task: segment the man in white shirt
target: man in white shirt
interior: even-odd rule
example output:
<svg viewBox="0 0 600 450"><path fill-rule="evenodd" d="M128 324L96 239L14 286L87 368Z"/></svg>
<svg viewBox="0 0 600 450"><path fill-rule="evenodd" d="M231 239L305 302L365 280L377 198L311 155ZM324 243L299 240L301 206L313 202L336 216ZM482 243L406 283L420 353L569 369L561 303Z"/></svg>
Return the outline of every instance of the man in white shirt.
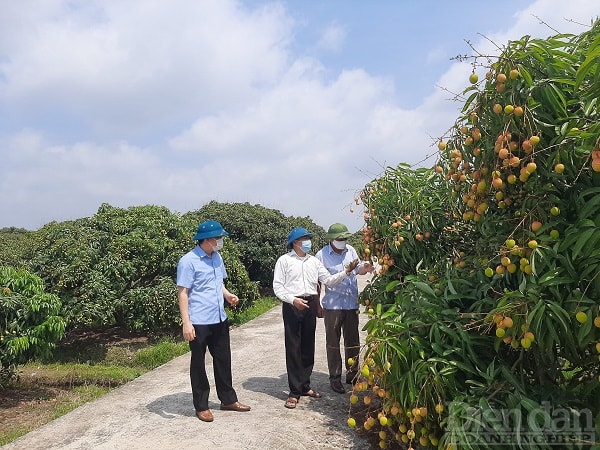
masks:
<svg viewBox="0 0 600 450"><path fill-rule="evenodd" d="M289 409L295 408L301 395L320 399L321 394L310 387L310 378L314 364L315 336L317 311L319 306L318 283L333 286L340 283L351 274L358 264L358 259L352 261L341 271L332 275L317 258L308 254L312 246L312 234L305 228L299 227L294 229L288 234L287 248L289 252L281 256L275 264L273 286L275 295L282 301L282 312L285 334L286 364L290 393L284 405Z"/></svg>

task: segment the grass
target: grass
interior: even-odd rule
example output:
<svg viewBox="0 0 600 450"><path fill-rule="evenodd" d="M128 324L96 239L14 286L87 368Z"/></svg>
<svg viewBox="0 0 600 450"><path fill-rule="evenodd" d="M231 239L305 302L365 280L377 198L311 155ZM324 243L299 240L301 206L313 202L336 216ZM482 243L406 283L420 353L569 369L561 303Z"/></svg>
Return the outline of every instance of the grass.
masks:
<svg viewBox="0 0 600 450"><path fill-rule="evenodd" d="M176 357L183 355L189 351L189 346L187 342L181 342L163 341L153 346L139 350L134 357L134 362L137 366L142 367L148 370L151 370L170 361Z"/></svg>
<svg viewBox="0 0 600 450"><path fill-rule="evenodd" d="M276 305L281 304L279 300L273 297L266 297L255 301L252 307L238 312L237 310L230 311L230 324L234 326L239 326L244 324L270 310Z"/></svg>
<svg viewBox="0 0 600 450"><path fill-rule="evenodd" d="M109 392L112 388L93 385L76 386L71 392L76 395L76 396L58 401L52 411L51 419L53 420L67 413L88 402L100 397Z"/></svg>
<svg viewBox="0 0 600 450"><path fill-rule="evenodd" d="M34 384L21 382L17 385L10 387L13 394L13 399L19 401L11 401L9 405L3 406L0 412L1 417L0 446L7 444L50 421L63 415L86 403L102 396L118 385L114 382L112 386L102 386L93 384L58 388L54 386L46 379L45 384L39 383ZM55 376L63 371L52 370L51 373ZM28 364L25 368L25 373L29 373L31 369Z"/></svg>
<svg viewBox="0 0 600 450"><path fill-rule="evenodd" d="M7 444L35 429L61 416L86 403L101 397L113 389L188 352L190 347L181 337L165 336L157 339L136 335L125 338L112 336L101 339L74 339L68 343L59 344L54 359L47 361L35 361L19 367L19 379L11 383L0 391L0 446ZM270 310L280 302L276 298L268 297L259 300L250 308L243 311L229 311L231 325L240 326Z"/></svg>
<svg viewBox="0 0 600 450"><path fill-rule="evenodd" d="M21 379L27 377L47 384L65 386L78 386L88 384L107 386L121 385L136 378L148 370L140 366L96 365L91 365L79 363L47 363L31 362L21 367Z"/></svg>
<svg viewBox="0 0 600 450"><path fill-rule="evenodd" d="M0 434L0 447L7 444L28 433L35 428L20 425L16 425L13 430Z"/></svg>

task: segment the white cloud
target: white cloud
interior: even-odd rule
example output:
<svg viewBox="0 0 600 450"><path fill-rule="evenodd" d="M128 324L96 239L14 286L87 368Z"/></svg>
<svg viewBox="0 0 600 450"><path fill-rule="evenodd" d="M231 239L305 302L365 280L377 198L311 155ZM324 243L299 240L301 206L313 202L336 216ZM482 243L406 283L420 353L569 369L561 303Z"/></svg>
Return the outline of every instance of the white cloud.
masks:
<svg viewBox="0 0 600 450"><path fill-rule="evenodd" d="M434 142L451 126L462 104L447 100L452 95L431 85L431 94L413 109L403 109L394 102L400 92L390 79L372 76L367 68L334 72L325 59L302 58L290 52L295 22L278 3L252 10L233 0L119 1L81 1L9 2L3 0L0 18L0 111L12 112L0 126L5 176L0 179L0 209L11 213L0 216L0 226L38 227L50 221L92 215L103 201L118 206L160 204L180 213L197 208L210 200L258 203L295 216L310 216L323 227L338 221L356 229L362 225L362 214L348 212L355 194L388 166L404 162L416 164L435 152ZM554 33L531 16L535 13L560 30L560 23L580 33L572 22L564 22L565 11L577 11L579 21L588 22L594 12L586 0L571 0L572 9L548 0L540 0L512 18L512 25L488 37L501 44L531 32L543 36ZM454 62L436 84L458 93L466 86L470 64ZM332 26L322 41L331 52L346 44L344 27ZM487 49L488 41L482 38L475 46ZM420 164L433 165L433 157Z"/></svg>
<svg viewBox="0 0 600 450"><path fill-rule="evenodd" d="M286 65L286 46L289 40L289 21L280 7L264 8L252 13L243 13L236 2L227 0L202 2L179 0L171 2L132 2L110 1L98 3L93 16L86 9L69 8L60 2L53 2L54 8L47 8L43 17L33 8L5 5L12 20L26 25L11 36L5 36L2 52L9 53L0 65L0 95L9 104L31 111L40 103L59 112L84 117L94 131L104 138L113 134L135 136L150 127L218 109L224 104L241 104L256 95L255 88L275 82Z"/></svg>
<svg viewBox="0 0 600 450"><path fill-rule="evenodd" d="M342 48L345 41L346 35L346 30L341 26L337 24L331 24L326 28L321 37L317 45L318 48L324 50L334 52L338 52Z"/></svg>
<svg viewBox="0 0 600 450"><path fill-rule="evenodd" d="M68 146L50 144L42 135L28 131L17 134L8 141L0 141L3 148L4 174L0 181L0 203L4 212L2 226L10 226L12 218L26 219L29 227L38 227L49 221L81 217L93 214L101 203L106 202L120 206L151 203L158 204L154 200L166 201L168 199L156 194L166 191L159 158L146 150L118 142L103 146L94 143L82 142Z"/></svg>
<svg viewBox="0 0 600 450"><path fill-rule="evenodd" d="M363 71L346 71L330 83L323 82L318 68L306 61L293 66L278 86L269 91L250 109L200 119L182 134L170 140L174 151L183 153L191 160L195 160L200 174L192 183L208 200L212 198L272 204L296 214L301 210L324 224L342 215L348 215L342 211L354 194L370 180L361 170L370 172L369 176L380 172L382 162L404 157L411 158L412 147L408 145L415 123L411 114L400 110L386 101L393 88L383 80L371 77ZM204 183L216 172L222 174L218 183ZM404 126L412 121L412 127Z"/></svg>

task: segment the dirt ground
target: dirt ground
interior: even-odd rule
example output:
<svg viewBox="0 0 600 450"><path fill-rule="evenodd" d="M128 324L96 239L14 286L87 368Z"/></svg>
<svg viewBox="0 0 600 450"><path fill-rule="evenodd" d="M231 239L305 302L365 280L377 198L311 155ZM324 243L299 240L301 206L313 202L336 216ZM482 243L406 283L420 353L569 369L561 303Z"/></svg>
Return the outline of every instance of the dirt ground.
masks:
<svg viewBox="0 0 600 450"><path fill-rule="evenodd" d="M3 389L0 393L0 432L6 432L14 429L16 424L19 429L26 429L39 427L50 420L54 405L62 399L71 396L69 387L45 386L37 383L33 384L28 383L18 388ZM78 396L76 393L72 396Z"/></svg>
<svg viewBox="0 0 600 450"><path fill-rule="evenodd" d="M324 395L319 399L302 397L296 409L290 410L283 407L288 391L285 364L281 310L279 306L242 327L232 329L231 340L234 385L240 401L251 406L253 411L240 413L219 410L219 403L213 388L209 402L215 416L214 423L202 423L195 417L189 384L189 354L184 355L110 392L96 401L90 402L6 445L2 449L90 449L202 448L245 449L337 449L342 448L365 449L374 448L378 439L347 427L349 394L336 394L329 388L323 323L320 319L317 327L316 358L311 385ZM207 355L207 367L212 365L211 357Z"/></svg>
<svg viewBox="0 0 600 450"><path fill-rule="evenodd" d="M32 365L18 367L19 383L6 386L0 390L0 432L5 433L16 429L27 430L39 427L52 420L55 409L59 404L63 409L69 405L77 406L90 400L90 396L85 389L85 380L79 380L67 374L58 374L50 368L43 369ZM121 359L132 357L136 350L145 346L151 341L147 336L116 328L92 329L70 332L61 342L54 354L60 359L64 355L69 355L68 360L74 355L82 362L94 362L106 359L108 353L113 354ZM107 392L129 381L106 383L96 382L97 390Z"/></svg>

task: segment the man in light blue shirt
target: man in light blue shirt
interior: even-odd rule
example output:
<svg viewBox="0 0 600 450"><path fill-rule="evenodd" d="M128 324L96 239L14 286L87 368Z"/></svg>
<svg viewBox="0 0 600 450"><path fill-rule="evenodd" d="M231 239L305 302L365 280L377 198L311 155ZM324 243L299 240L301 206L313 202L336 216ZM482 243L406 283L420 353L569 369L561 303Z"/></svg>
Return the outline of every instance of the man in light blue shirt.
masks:
<svg viewBox="0 0 600 450"><path fill-rule="evenodd" d="M338 286L325 286L325 293L322 299L323 314L326 334L326 345L330 385L333 391L341 394L345 393L345 388L341 382L342 366L340 347L340 340L343 331L344 341L346 376L346 384L354 383L357 375L358 359L360 348L358 310L358 286L356 274L362 275L372 271L373 267L370 263L362 262ZM337 273L353 261L359 259L356 250L346 242L351 235L346 226L340 223L332 224L324 238L330 243L322 248L315 256L320 260L330 273ZM355 361L351 366L348 362L350 357Z"/></svg>
<svg viewBox="0 0 600 450"><path fill-rule="evenodd" d="M182 323L183 336L189 343L191 352L190 373L193 402L198 419L205 422L212 422L214 417L208 406L210 387L205 368L205 355L207 347L212 357L217 395L221 402L220 410L237 411L249 411L250 407L239 402L232 384L230 340L228 319L224 307L224 301L235 307L239 301L238 297L227 290L223 281L227 276L222 257L218 252L223 246L223 237L229 235L217 221L207 221L200 224L194 238L197 242L197 246L181 258L177 267L178 300Z"/></svg>

